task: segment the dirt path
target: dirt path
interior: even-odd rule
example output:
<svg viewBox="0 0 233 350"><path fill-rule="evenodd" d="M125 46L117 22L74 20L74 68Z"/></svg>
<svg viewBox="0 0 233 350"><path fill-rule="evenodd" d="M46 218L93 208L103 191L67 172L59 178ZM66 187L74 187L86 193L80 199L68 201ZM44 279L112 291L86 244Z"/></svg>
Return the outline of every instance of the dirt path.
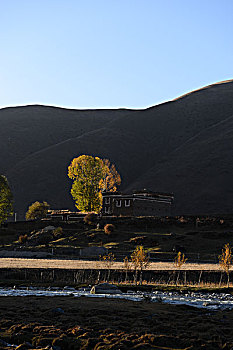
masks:
<svg viewBox="0 0 233 350"><path fill-rule="evenodd" d="M106 269L106 265L104 262L96 261L72 260L46 259L35 259L13 258L0 258L0 268L26 268L57 269ZM210 271L219 271L220 269L219 264L204 264L190 263L186 263L182 268L182 270ZM147 270L155 270L159 271L168 270L172 270L176 269L173 263L165 262L155 262L150 264ZM110 269L124 269L123 263L119 262L115 262Z"/></svg>

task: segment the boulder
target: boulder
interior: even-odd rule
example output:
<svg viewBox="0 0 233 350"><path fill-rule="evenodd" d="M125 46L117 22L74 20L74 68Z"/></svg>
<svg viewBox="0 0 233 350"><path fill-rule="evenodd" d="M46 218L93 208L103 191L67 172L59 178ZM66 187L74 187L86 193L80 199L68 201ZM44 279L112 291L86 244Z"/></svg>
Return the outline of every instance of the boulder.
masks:
<svg viewBox="0 0 233 350"><path fill-rule="evenodd" d="M41 230L44 232L52 231L56 228L54 226L50 225L51 226L47 226Z"/></svg>
<svg viewBox="0 0 233 350"><path fill-rule="evenodd" d="M118 287L112 284L106 283L103 283L96 285L91 288L91 294L119 294L123 293L118 289Z"/></svg>

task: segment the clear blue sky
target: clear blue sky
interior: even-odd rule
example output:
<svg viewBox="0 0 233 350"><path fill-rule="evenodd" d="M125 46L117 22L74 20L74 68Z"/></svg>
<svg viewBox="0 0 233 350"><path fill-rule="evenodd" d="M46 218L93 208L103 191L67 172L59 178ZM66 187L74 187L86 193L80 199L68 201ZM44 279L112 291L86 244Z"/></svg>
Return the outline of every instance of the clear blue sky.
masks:
<svg viewBox="0 0 233 350"><path fill-rule="evenodd" d="M30 104L34 103L79 108L120 107L141 108L157 104L208 84L233 78L233 0L0 0L0 107Z"/></svg>

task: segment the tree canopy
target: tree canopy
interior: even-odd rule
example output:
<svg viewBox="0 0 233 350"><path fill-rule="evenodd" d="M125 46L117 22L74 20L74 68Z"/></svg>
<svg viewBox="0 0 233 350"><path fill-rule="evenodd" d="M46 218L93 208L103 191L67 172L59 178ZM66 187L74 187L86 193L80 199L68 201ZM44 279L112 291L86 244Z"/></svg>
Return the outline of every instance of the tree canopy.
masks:
<svg viewBox="0 0 233 350"><path fill-rule="evenodd" d="M87 155L82 155L78 157L73 159L68 169L68 176L74 181L71 189L71 193L75 201L75 206L81 211L92 212L100 212L102 205L102 191L116 191L116 186L121 183L121 179L114 165L111 165L109 160L105 159L103 160L98 157L95 157Z"/></svg>
<svg viewBox="0 0 233 350"><path fill-rule="evenodd" d="M35 202L29 206L28 210L26 213L26 220L36 220L40 219L45 218L49 208L49 205L46 201L40 202L37 201Z"/></svg>
<svg viewBox="0 0 233 350"><path fill-rule="evenodd" d="M13 215L13 196L11 191L7 180L5 176L1 175L0 176L0 224L6 220L9 216Z"/></svg>

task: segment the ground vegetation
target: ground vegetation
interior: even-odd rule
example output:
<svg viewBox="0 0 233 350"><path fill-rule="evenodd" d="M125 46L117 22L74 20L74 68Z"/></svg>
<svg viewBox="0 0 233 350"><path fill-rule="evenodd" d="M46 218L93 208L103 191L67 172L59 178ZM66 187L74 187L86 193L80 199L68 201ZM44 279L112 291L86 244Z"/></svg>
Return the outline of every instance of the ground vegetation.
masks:
<svg viewBox="0 0 233 350"><path fill-rule="evenodd" d="M11 191L6 177L2 175L0 175L0 226L9 216L13 215L13 196Z"/></svg>
<svg viewBox="0 0 233 350"><path fill-rule="evenodd" d="M137 246L133 252L131 256L132 265L135 271L135 284L137 284L137 279L138 271L140 271L140 286L142 283L142 275L143 269L146 269L149 265L149 258L143 246Z"/></svg>
<svg viewBox="0 0 233 350"><path fill-rule="evenodd" d="M233 258L231 248L229 243L227 243L226 245L225 243L223 250L222 248L222 253L223 254L219 255L219 263L221 267L225 272L227 275L227 287L229 287L230 270L231 264L232 266Z"/></svg>
<svg viewBox="0 0 233 350"><path fill-rule="evenodd" d="M26 213L26 220L38 220L46 217L47 214L49 209L49 204L45 201L41 202L37 201L35 202L29 206L28 210Z"/></svg>
<svg viewBox="0 0 233 350"><path fill-rule="evenodd" d="M73 159L68 169L68 174L69 178L73 180L71 191L72 196L75 201L75 205L79 211L88 212L95 212L99 213L102 207L102 191L116 191L116 186L121 183L121 179L115 167L115 165L111 165L109 160L105 159L103 160L98 157L94 157L89 155L82 155L78 157Z"/></svg>

